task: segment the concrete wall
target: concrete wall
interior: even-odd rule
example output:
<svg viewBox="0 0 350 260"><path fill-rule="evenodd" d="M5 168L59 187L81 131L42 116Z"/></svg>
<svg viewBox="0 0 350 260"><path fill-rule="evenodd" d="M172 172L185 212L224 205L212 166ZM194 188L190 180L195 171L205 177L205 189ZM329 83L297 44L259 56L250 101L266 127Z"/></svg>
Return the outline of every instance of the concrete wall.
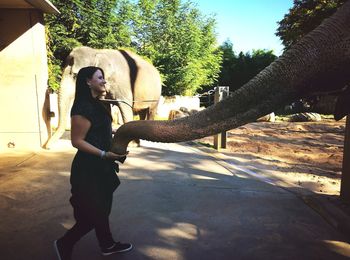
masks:
<svg viewBox="0 0 350 260"><path fill-rule="evenodd" d="M41 146L45 141L47 137L47 133L46 126L42 118L42 110L44 102L48 76L45 31L42 12L34 9L0 9L0 91L0 151L8 148L6 147L14 145L17 148L36 148Z"/></svg>

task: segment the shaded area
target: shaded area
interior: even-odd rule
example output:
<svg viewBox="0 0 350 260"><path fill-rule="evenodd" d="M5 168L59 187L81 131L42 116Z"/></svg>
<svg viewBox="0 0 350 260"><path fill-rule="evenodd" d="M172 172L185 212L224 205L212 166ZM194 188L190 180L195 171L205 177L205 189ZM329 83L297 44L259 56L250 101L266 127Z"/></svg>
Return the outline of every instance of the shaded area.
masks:
<svg viewBox="0 0 350 260"><path fill-rule="evenodd" d="M38 12L36 10L22 9L24 10L18 9L0 9L0 13L1 17L0 22L0 52L13 42L17 40L20 36L24 34L28 31L36 24L36 20L39 19L41 24L43 24L42 18L38 16ZM17 18L15 23L12 18L16 16Z"/></svg>
<svg viewBox="0 0 350 260"><path fill-rule="evenodd" d="M136 250L116 257L123 259L316 259L346 259L350 254L347 239L324 221L320 216L292 194L280 188L258 180L241 171L233 171L220 161L214 159L211 155L199 152L195 147L177 144L158 144L143 142L142 148L130 148L130 155L121 169L120 176L122 183L115 194L115 199L111 217L112 229L116 239L133 242ZM0 161L2 175L0 185L1 202L0 247L3 259L53 259L52 242L73 224L72 211L68 203L69 193L69 170L74 151L69 145L69 141L63 141L68 145L62 150L29 152L25 157L22 153L16 158L12 156L11 163L6 166L6 155ZM75 259L101 259L93 231L79 242L74 253ZM115 259L112 257L105 257L102 259Z"/></svg>

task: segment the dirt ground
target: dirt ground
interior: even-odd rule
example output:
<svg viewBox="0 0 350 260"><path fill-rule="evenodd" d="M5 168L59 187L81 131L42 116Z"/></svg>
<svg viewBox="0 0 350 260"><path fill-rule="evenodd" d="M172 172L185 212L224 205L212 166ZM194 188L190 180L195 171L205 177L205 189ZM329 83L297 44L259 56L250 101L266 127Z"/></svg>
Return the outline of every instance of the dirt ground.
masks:
<svg viewBox="0 0 350 260"><path fill-rule="evenodd" d="M340 192L340 186L345 128L345 119L338 121L331 119L324 119L319 122L288 122L279 120L275 122L261 122L251 123L230 131L227 134L227 148L220 151L229 156L237 156L249 160L249 165L255 164L259 167L264 167L275 175L275 177L309 190L315 193L337 197ZM209 146L213 145L213 137L207 137L199 140L200 143Z"/></svg>

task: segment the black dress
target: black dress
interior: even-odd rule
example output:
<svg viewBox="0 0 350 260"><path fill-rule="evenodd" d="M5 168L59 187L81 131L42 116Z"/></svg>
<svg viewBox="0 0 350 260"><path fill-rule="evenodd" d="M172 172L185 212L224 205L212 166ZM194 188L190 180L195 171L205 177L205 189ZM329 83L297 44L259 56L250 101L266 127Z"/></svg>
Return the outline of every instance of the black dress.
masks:
<svg viewBox="0 0 350 260"><path fill-rule="evenodd" d="M118 170L118 165L114 162L107 160L102 160L100 157L83 152L78 150L78 151L73 161L71 171L71 177L72 193L91 192L95 193L104 192L113 192L118 186L120 182L116 174ZM112 119L106 107L97 100L85 100L80 102L76 102L73 106L71 112L71 116L76 115L81 115L90 121L91 126L86 136L85 140L92 145L102 150L107 151L110 149L112 137L112 130L111 125Z"/></svg>
<svg viewBox="0 0 350 260"><path fill-rule="evenodd" d="M74 210L74 215L76 222L72 229L67 232L65 236L68 243L73 244L89 231L95 229L98 240L101 247L110 246L114 241L110 232L108 219L111 209L113 193L120 183L118 176L116 174L118 171L118 164L109 160L103 160L98 156L89 154L78 150L73 160L71 170L71 175L70 179L72 196L70 200ZM104 105L97 100L92 99L75 102L71 110L71 116L80 115L87 119L91 122L91 126L86 136L85 140L94 146L104 151L108 151L111 145L112 133L111 125L112 119L108 110Z"/></svg>

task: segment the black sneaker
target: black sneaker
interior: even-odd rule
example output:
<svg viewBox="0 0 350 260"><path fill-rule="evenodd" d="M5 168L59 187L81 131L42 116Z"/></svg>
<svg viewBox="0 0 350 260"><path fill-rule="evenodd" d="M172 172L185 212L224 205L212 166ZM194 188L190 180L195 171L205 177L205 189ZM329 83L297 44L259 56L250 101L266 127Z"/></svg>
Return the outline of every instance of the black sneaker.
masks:
<svg viewBox="0 0 350 260"><path fill-rule="evenodd" d="M72 250L72 248L67 248L69 247L64 246L63 242L59 239L54 241L54 247L57 257L58 260L71 260Z"/></svg>
<svg viewBox="0 0 350 260"><path fill-rule="evenodd" d="M126 243L116 242L114 245L108 248L101 249L101 253L103 256L107 256L116 253L128 252L129 251L133 248L132 244L128 243Z"/></svg>

